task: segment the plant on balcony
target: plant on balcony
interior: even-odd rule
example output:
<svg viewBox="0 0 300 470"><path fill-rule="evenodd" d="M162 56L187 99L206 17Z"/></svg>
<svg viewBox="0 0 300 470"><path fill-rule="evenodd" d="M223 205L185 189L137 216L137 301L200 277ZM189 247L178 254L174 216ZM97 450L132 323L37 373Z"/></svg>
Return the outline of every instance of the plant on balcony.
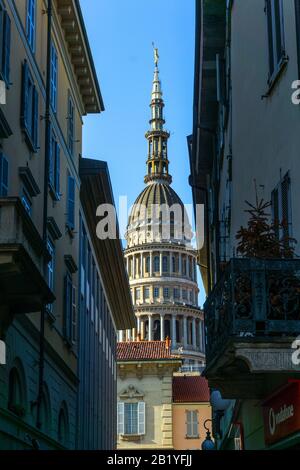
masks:
<svg viewBox="0 0 300 470"><path fill-rule="evenodd" d="M255 206L247 201L245 203L250 207L244 211L250 215L247 227L241 227L235 238L239 241L237 248L237 253L244 257L251 258L269 259L288 258L293 258L294 254L294 244L297 242L286 234L280 239L277 234L281 228L286 233L287 221L278 222L280 221L269 222L270 214L267 213L267 209L271 206L271 202L267 202L262 199L259 201L256 195L256 201Z"/></svg>
<svg viewBox="0 0 300 470"><path fill-rule="evenodd" d="M254 205L246 201L249 208L244 211L250 214L247 227L241 227L235 238L239 241L237 248L237 253L246 258L271 259L290 259L294 257L294 253L296 240L288 236L287 221L278 221L270 222L270 215L266 211L272 204L263 200L258 200L256 195L256 202ZM298 318L299 314L300 290L300 280L293 270L289 268L283 271L268 271L267 278L267 284L269 311L269 318L277 319ZM251 297L251 279L241 275L236 281L235 289L238 297L243 296L242 300L238 304L245 312L250 311L249 304ZM277 235L282 231L285 235L281 238Z"/></svg>

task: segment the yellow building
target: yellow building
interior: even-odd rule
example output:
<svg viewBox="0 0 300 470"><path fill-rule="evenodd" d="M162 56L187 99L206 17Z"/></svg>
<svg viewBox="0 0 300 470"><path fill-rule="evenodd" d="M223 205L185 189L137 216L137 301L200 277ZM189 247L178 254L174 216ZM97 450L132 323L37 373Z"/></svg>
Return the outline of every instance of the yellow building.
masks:
<svg viewBox="0 0 300 470"><path fill-rule="evenodd" d="M117 357L118 381L117 385L118 395L118 438L117 445L118 449L173 449L172 387L173 372L179 370L182 360L171 353L170 340L165 341L139 341L118 343L117 350Z"/></svg>
<svg viewBox="0 0 300 470"><path fill-rule="evenodd" d="M211 420L212 415L210 401L210 395L207 380L198 374L192 374L188 375L175 373L173 379L173 448L176 450L197 450L201 449L201 445L206 437L206 430L204 424L206 425L207 429L211 430L211 422L206 420Z"/></svg>
<svg viewBox="0 0 300 470"><path fill-rule="evenodd" d="M115 426L116 376L115 372L116 330L134 327L134 320L127 277L122 260L122 249L119 239L107 244L96 239L95 204L114 201L106 163L82 158L82 117L90 113L100 113L104 107L80 7L79 0L0 0L0 80L5 87L1 86L0 109L0 321L1 361L7 363L0 366L0 449L25 449L34 447L44 449L72 449L76 447L87 449L112 448L115 444ZM112 404L107 410L98 400L100 389L103 402ZM86 363L92 365L87 372Z"/></svg>

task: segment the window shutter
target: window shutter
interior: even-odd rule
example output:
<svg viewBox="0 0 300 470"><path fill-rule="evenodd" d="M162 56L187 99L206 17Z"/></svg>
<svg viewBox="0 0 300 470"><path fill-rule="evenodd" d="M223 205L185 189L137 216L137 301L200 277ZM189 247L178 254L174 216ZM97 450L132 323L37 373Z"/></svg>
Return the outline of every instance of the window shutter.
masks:
<svg viewBox="0 0 300 470"><path fill-rule="evenodd" d="M68 339L70 339L71 320L72 300L72 282L70 274L68 273L65 277L65 281L64 292L65 296L64 299L65 303L64 328L64 336Z"/></svg>
<svg viewBox="0 0 300 470"><path fill-rule="evenodd" d="M145 433L145 402L141 402L138 402L138 434L140 435L144 435Z"/></svg>
<svg viewBox="0 0 300 470"><path fill-rule="evenodd" d="M118 434L124 434L124 402L118 402Z"/></svg>
<svg viewBox="0 0 300 470"><path fill-rule="evenodd" d="M197 436L198 434L198 414L196 410L194 411L193 412L193 436Z"/></svg>
<svg viewBox="0 0 300 470"><path fill-rule="evenodd" d="M282 214L283 236L285 238L290 236L290 217L289 196L290 184L290 180L288 175L286 175L282 181L281 184L281 196ZM287 244L288 246L288 241Z"/></svg>
<svg viewBox="0 0 300 470"><path fill-rule="evenodd" d="M60 193L60 147L58 143L56 145L56 152L55 159L56 157L55 168L55 187L56 193L59 197Z"/></svg>
<svg viewBox="0 0 300 470"><path fill-rule="evenodd" d="M29 74L29 70L27 62L25 61L22 67L22 92L21 113L21 124L23 128L28 129L28 105L29 107L28 98Z"/></svg>
<svg viewBox="0 0 300 470"><path fill-rule="evenodd" d="M69 228L73 229L74 227L74 219L75 213L74 215L75 209L75 181L73 177L69 175L68 178L68 216L67 214L68 220L67 220Z"/></svg>
<svg viewBox="0 0 300 470"><path fill-rule="evenodd" d="M3 10L0 5L0 73L2 73L3 54L3 50L4 34L4 10Z"/></svg>
<svg viewBox="0 0 300 470"><path fill-rule="evenodd" d="M49 172L48 179L49 177L49 182L53 187L54 179L54 160L55 156L54 155L55 151L54 146L54 138L52 132L52 127L50 123L49 137L48 141L49 165Z"/></svg>
<svg viewBox="0 0 300 470"><path fill-rule="evenodd" d="M266 0L266 10L268 26L268 32L269 52L269 61L270 75L271 77L274 71L274 56L273 39L273 35L272 14L272 6L271 1L273 0Z"/></svg>
<svg viewBox="0 0 300 470"><path fill-rule="evenodd" d="M272 193L271 199L272 201L272 214L273 222L275 225L275 230L276 238L279 239L279 206L278 189L275 189Z"/></svg>
<svg viewBox="0 0 300 470"><path fill-rule="evenodd" d="M6 82L9 83L10 67L10 52L11 30L11 21L9 16L7 12L4 12L4 25L3 23L4 29L4 42L2 66L2 70L3 76Z"/></svg>
<svg viewBox="0 0 300 470"><path fill-rule="evenodd" d="M75 286L72 286L72 342L75 343L76 343L77 335L77 326L76 307L76 290Z"/></svg>
<svg viewBox="0 0 300 470"><path fill-rule="evenodd" d="M38 103L39 97L36 87L34 87L33 92L33 140L34 148L37 149L38 147L38 135L39 107Z"/></svg>
<svg viewBox="0 0 300 470"><path fill-rule="evenodd" d="M191 436L192 434L192 422L191 411L187 411L186 414L186 418L187 422L186 420L187 428L187 436Z"/></svg>
<svg viewBox="0 0 300 470"><path fill-rule="evenodd" d="M1 152L0 154L0 196L5 197L7 196L8 192L8 162L7 160Z"/></svg>

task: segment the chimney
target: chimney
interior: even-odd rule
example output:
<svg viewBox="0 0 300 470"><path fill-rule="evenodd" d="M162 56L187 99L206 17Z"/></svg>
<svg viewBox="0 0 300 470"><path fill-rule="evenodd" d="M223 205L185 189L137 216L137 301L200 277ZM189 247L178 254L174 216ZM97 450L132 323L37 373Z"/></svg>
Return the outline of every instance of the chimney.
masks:
<svg viewBox="0 0 300 470"><path fill-rule="evenodd" d="M167 336L165 341L166 349L169 350L170 350L171 346L171 338L170 340L169 336Z"/></svg>

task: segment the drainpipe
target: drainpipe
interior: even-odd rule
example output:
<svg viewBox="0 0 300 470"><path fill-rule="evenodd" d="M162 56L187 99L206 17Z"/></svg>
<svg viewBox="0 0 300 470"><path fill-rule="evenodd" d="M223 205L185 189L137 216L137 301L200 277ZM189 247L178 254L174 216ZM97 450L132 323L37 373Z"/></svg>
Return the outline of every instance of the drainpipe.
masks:
<svg viewBox="0 0 300 470"><path fill-rule="evenodd" d="M48 192L49 170L49 162L50 158L49 151L50 134L51 124L50 101L50 97L51 83L50 79L51 69L51 51L52 29L52 0L48 0L48 7L46 11L48 16L47 31L47 65L46 88L46 100L45 123L45 154L44 177L44 188L43 211L43 239L45 250L47 247L47 229L48 207ZM40 330L39 370L39 379L37 405L37 416L36 425L39 429L42 425L41 420L41 406L43 395L44 371L44 360L45 338L45 329L46 303L42 309L41 313ZM44 276L46 279L47 271L47 262L44 257Z"/></svg>

